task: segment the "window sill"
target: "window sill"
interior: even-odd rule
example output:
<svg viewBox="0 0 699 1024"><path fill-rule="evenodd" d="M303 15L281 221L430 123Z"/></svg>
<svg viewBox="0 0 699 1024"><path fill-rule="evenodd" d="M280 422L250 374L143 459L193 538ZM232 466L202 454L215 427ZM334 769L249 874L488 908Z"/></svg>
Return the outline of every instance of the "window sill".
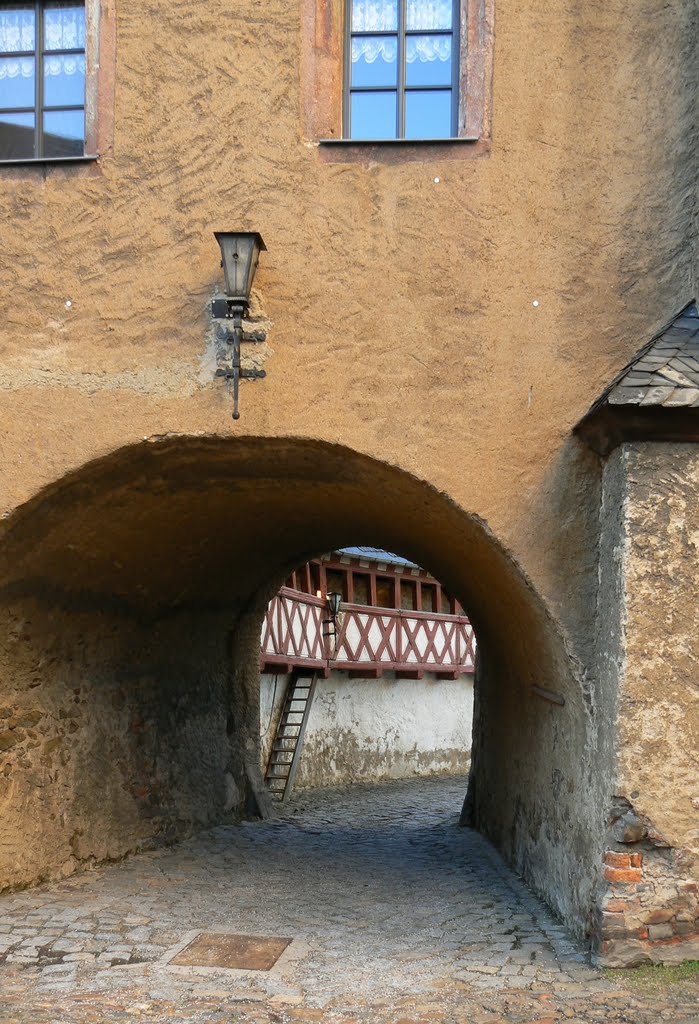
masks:
<svg viewBox="0 0 699 1024"><path fill-rule="evenodd" d="M400 147L447 146L463 144L473 144L480 141L480 136L459 136L458 137L427 139L376 139L372 140L360 139L333 139L327 138L319 140L318 144L323 147L359 147L363 148L370 147Z"/></svg>
<svg viewBox="0 0 699 1024"><path fill-rule="evenodd" d="M25 158L10 160L0 160L0 167L57 165L96 162L99 158L99 154L87 154L79 156L59 157L31 158Z"/></svg>
<svg viewBox="0 0 699 1024"><path fill-rule="evenodd" d="M323 138L316 143L319 161L329 163L354 163L367 166L378 162L397 165L407 163L440 160L467 160L487 156L490 147L489 140L478 136L460 136L452 138L432 139L405 139L369 140Z"/></svg>

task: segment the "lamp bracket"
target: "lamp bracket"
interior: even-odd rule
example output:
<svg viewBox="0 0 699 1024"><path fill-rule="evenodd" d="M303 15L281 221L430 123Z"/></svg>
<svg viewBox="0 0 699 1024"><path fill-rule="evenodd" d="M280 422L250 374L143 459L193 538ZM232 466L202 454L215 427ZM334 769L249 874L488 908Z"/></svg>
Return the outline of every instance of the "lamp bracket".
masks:
<svg viewBox="0 0 699 1024"><path fill-rule="evenodd" d="M256 332L244 335L242 324L244 314L247 310L247 300L231 297L223 299L217 299L212 301L212 314L215 318L232 320L232 330L219 325L216 332L218 337L231 345L230 367L216 370L215 376L224 378L233 382L233 397L234 401L233 420L241 418L238 408L239 384L240 379L256 380L266 378L265 370L241 368L241 342L257 342L266 340L266 332Z"/></svg>
<svg viewBox="0 0 699 1024"><path fill-rule="evenodd" d="M266 331L242 332L241 330L240 343L261 343L266 341L267 335ZM216 331L216 335L219 340L229 342L233 341L233 332L224 326L218 325Z"/></svg>
<svg viewBox="0 0 699 1024"><path fill-rule="evenodd" d="M266 371L259 369L246 369L240 368L237 375L242 379L252 379L250 380L263 379L266 377ZM215 374L216 377L222 377L229 380L235 378L235 368L233 369L218 369Z"/></svg>

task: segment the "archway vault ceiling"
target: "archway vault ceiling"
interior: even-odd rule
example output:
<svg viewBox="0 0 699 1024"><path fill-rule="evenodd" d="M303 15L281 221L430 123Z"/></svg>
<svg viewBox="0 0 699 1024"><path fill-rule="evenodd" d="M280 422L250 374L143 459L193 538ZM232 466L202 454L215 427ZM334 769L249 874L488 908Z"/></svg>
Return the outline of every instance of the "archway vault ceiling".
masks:
<svg viewBox="0 0 699 1024"><path fill-rule="evenodd" d="M402 553L423 564L463 601L480 633L497 637L506 622L510 645L518 633L525 645L553 626L542 603L517 566L481 520L457 507L448 497L406 472L337 445L294 439L245 438L235 439L181 437L134 445L89 464L45 489L6 521L0 544L0 594L97 603L112 602L140 615L157 616L180 607L242 607L270 595L289 570L308 558L343 544L375 544Z"/></svg>

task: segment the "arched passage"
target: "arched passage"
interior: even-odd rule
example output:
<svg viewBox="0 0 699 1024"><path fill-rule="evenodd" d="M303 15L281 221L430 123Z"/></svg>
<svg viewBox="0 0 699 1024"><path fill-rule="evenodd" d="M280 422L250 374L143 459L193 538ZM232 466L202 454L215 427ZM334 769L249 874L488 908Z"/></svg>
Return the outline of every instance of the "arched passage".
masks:
<svg viewBox="0 0 699 1024"><path fill-rule="evenodd" d="M257 751L259 627L266 603L288 572L307 558L348 543L371 543L402 552L428 568L460 598L477 631L480 655L472 776L468 804L470 817L581 934L589 929L602 797L601 764L592 760L589 712L556 623L518 566L484 524L423 481L343 447L302 440L263 439L171 438L132 446L86 466L43 491L3 525L0 584L7 624L3 646L4 702L14 724L2 792L2 817L13 824L0 852L0 881L13 885L74 868L79 862L121 855L144 842L173 837L197 822L214 822L242 809ZM543 699L534 687L554 692L562 703Z"/></svg>

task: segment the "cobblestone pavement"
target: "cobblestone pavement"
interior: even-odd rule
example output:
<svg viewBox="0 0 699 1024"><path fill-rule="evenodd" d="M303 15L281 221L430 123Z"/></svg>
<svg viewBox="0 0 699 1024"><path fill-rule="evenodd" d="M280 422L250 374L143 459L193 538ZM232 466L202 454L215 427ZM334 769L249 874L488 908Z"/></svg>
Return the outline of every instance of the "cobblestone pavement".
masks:
<svg viewBox="0 0 699 1024"><path fill-rule="evenodd" d="M210 830L174 848L146 853L68 880L0 898L0 1021L45 1024L104 1024L140 1020L282 1024L293 1021L376 1024L476 1024L623 1021L641 1024L699 1021L699 991L690 983L651 996L627 991L595 969L548 911L504 865L481 836L456 825L466 781L461 778L413 781L300 794L278 820ZM271 972L199 971L167 964L173 949L198 931L293 937L294 941Z"/></svg>

